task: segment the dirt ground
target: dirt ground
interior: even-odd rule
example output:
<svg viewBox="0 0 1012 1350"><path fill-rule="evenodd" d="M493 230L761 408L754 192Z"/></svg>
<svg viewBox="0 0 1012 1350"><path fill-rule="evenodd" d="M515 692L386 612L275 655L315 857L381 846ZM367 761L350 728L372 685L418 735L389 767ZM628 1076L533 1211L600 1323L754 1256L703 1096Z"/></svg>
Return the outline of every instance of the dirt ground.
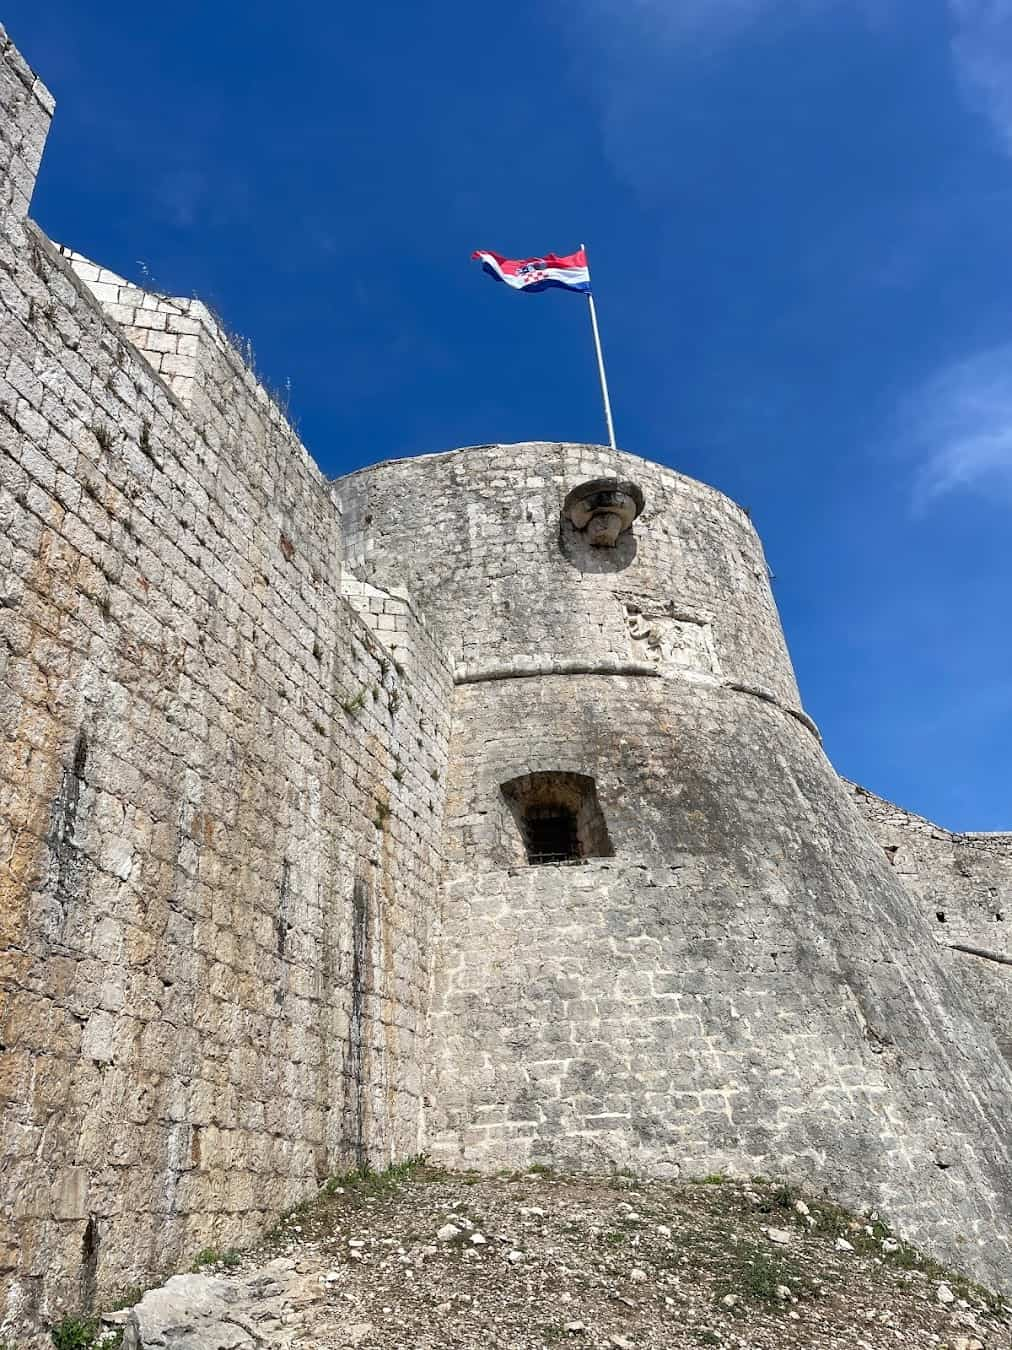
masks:
<svg viewBox="0 0 1012 1350"><path fill-rule="evenodd" d="M330 1182L318 1201L288 1216L261 1246L243 1256L204 1254L205 1270L235 1287L237 1322L249 1329L252 1345L365 1350L516 1350L675 1350L680 1347L721 1346L747 1350L928 1350L1010 1350L1012 1321L1002 1301L944 1271L893 1236L874 1216L857 1219L827 1201L762 1182L741 1183L715 1177L693 1182L646 1182L622 1175L598 1180L563 1178L540 1170L493 1177L438 1172L418 1163L378 1176L354 1176Z"/></svg>

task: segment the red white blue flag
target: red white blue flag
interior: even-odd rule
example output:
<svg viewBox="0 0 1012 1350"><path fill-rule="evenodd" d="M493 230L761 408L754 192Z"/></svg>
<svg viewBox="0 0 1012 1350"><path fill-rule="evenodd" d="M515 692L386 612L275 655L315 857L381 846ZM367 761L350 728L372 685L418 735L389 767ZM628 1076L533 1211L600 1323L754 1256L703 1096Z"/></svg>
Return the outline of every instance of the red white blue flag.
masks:
<svg viewBox="0 0 1012 1350"><path fill-rule="evenodd" d="M484 271L513 289L529 293L539 292L554 287L585 293L591 290L586 252L581 248L572 254L563 256L552 254L520 260L508 259L494 252L479 250L472 253L472 259L480 260Z"/></svg>

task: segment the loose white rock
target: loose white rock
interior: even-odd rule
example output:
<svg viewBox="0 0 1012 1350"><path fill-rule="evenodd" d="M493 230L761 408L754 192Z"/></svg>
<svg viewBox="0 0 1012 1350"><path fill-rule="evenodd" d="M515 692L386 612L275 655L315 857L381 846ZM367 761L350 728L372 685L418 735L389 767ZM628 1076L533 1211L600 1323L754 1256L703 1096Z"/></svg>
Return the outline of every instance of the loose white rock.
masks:
<svg viewBox="0 0 1012 1350"><path fill-rule="evenodd" d="M633 1268L630 1272L630 1278L632 1281L637 1283L646 1282L648 1278L646 1271L640 1268Z"/></svg>
<svg viewBox="0 0 1012 1350"><path fill-rule="evenodd" d="M854 1248L852 1244L842 1237L837 1237L835 1244L835 1250L843 1252L853 1252Z"/></svg>
<svg viewBox="0 0 1012 1350"><path fill-rule="evenodd" d="M448 1223L438 1230L436 1236L439 1241L444 1242L448 1242L453 1240L460 1236L462 1230L455 1225Z"/></svg>
<svg viewBox="0 0 1012 1350"><path fill-rule="evenodd" d="M786 1245L790 1243L792 1239L791 1233L787 1230L775 1228L768 1228L767 1233L768 1239L775 1244Z"/></svg>
<svg viewBox="0 0 1012 1350"><path fill-rule="evenodd" d="M936 1293L936 1298L938 1302L944 1305L948 1305L955 1302L956 1296L948 1285L944 1283L940 1283L937 1288Z"/></svg>

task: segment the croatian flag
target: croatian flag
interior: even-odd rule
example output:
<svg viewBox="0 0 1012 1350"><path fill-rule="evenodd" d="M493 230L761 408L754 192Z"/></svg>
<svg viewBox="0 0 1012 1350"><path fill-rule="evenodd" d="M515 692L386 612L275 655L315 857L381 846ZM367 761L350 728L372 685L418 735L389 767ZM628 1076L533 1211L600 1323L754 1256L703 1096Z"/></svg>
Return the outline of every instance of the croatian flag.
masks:
<svg viewBox="0 0 1012 1350"><path fill-rule="evenodd" d="M484 271L513 289L531 294L555 287L585 293L591 291L586 252L582 248L570 255L561 256L552 254L520 260L508 259L494 252L480 250L472 253L472 259L480 260Z"/></svg>

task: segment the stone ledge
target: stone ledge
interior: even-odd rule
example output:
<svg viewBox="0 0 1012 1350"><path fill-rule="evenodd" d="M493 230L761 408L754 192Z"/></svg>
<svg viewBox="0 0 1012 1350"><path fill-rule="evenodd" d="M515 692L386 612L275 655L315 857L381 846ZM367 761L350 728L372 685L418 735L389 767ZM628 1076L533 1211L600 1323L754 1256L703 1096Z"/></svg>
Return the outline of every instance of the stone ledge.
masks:
<svg viewBox="0 0 1012 1350"><path fill-rule="evenodd" d="M583 660L557 661L532 657L518 657L512 661L479 666L458 665L454 672L454 685L459 685L552 675L579 675L628 676L687 680L750 695L776 707L793 718L811 732L821 745L822 739L817 724L802 710L783 703L771 692L761 687L735 682L703 679L698 675L680 675L662 671L651 662L621 661L592 662Z"/></svg>
<svg viewBox="0 0 1012 1350"><path fill-rule="evenodd" d="M496 663L485 666L456 666L453 682L457 685L535 676L585 674L596 675L626 675L652 677L660 677L661 673L652 663L628 661L608 661L594 662L585 660L555 661L532 657L520 657L511 662Z"/></svg>
<svg viewBox="0 0 1012 1350"><path fill-rule="evenodd" d="M811 717L801 709L785 704L770 691L762 687L749 685L736 682L724 681L723 687L734 691L751 695L780 709L799 722L812 733L821 746L822 740L821 733L817 725Z"/></svg>

